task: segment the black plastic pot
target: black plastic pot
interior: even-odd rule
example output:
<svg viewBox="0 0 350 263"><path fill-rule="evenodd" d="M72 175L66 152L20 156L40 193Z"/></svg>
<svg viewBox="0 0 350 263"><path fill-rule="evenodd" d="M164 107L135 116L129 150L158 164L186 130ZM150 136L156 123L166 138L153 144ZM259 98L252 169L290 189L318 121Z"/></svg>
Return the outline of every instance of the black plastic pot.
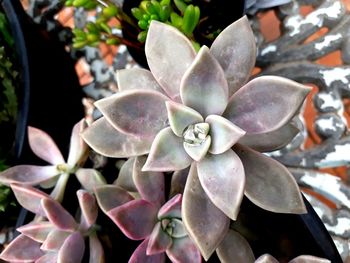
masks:
<svg viewBox="0 0 350 263"><path fill-rule="evenodd" d="M194 32L194 35L197 41L202 45L210 46L213 40L208 39L205 37L208 33L223 29L244 15L244 8L245 0L235 0L234 4L226 0L213 0L209 1L203 0L192 0L193 4L199 6L201 11L201 20L198 26ZM123 37L134 45L136 47L127 47L129 52L136 62L142 66L148 68L147 62L144 51L144 44L142 44L137 40L137 36L140 30L122 21L122 27ZM123 5L123 11L132 18L131 9L135 7L138 7L141 0L124 0ZM134 18L135 24L137 24L137 22Z"/></svg>
<svg viewBox="0 0 350 263"><path fill-rule="evenodd" d="M57 36L48 34L45 30L33 22L31 18L26 14L19 0L2 0L1 7L8 19L13 37L15 41L15 45L18 61L19 78L18 97L18 102L19 106L16 126L14 147L9 154L9 161L11 165L20 164L46 164L43 161L38 159L31 151L28 143L27 134L27 129L28 125L41 129L48 133L54 140L64 155L67 156L71 131L75 123L84 117L84 110L82 104L82 100L83 94L74 67L75 63L66 51L64 45L60 43ZM22 210L22 214L19 218L17 225L21 225L26 211Z"/></svg>

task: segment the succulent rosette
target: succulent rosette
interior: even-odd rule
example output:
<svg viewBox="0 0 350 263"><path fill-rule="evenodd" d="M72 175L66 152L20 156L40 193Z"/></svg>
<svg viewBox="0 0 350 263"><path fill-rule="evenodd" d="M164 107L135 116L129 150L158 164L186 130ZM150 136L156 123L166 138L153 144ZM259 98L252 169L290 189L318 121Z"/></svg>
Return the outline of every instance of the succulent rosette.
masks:
<svg viewBox="0 0 350 263"><path fill-rule="evenodd" d="M146 55L150 71L142 69L121 70L117 74L119 93L96 102L97 107L104 115L83 132L83 138L96 151L109 157L126 157L149 154L142 171L180 171L190 166L183 197L182 218L188 232L200 250L206 261L219 245L229 229L229 219L236 220L244 193L254 204L271 211L285 213L305 213L305 207L298 187L293 177L284 166L259 152L278 149L295 136L296 130L289 122L299 109L310 89L289 79L273 76L262 76L247 82L255 63L256 50L254 37L248 19L244 17L222 31L210 48L203 46L197 54L188 39L173 27L155 21L151 23L145 46Z"/></svg>
<svg viewBox="0 0 350 263"><path fill-rule="evenodd" d="M82 186L86 189L91 191L94 186L104 184L104 179L96 170L88 168L82 168L88 155L88 146L79 135L86 126L85 120L82 120L73 126L71 137L68 158L66 162L62 154L54 141L49 134L35 127L28 127L28 139L30 147L34 154L41 159L49 163L48 165L20 165L14 166L0 173L0 181L2 184L9 185L14 183L26 185L40 185L44 188L49 188L54 187L52 191L51 195L55 200L62 201L68 180L71 174L75 174Z"/></svg>
<svg viewBox="0 0 350 263"><path fill-rule="evenodd" d="M39 263L70 262L78 263L82 261L85 248L84 236L89 238L89 250L90 262L104 262L104 251L94 229L95 222L97 217L98 209L96 201L94 196L85 190L81 190L77 191L81 214L81 218L79 223L62 207L60 203L53 199L48 195L31 186L11 184L11 187L15 194L19 203L25 208L40 217L28 224L22 226L17 229L21 234L17 237L4 249L0 255L0 259L12 262L35 262Z"/></svg>
<svg viewBox="0 0 350 263"><path fill-rule="evenodd" d="M179 193L165 203L165 196L164 175L160 172L142 172L141 169L147 159L143 155L135 158L131 158L123 165L118 178L114 185L108 185L97 187L95 191L99 206L113 221L127 237L133 240L143 240L131 256L129 263L146 262L165 262L165 254L169 257L172 262L193 263L201 262L201 255L194 243L190 239L181 219L181 211L182 197Z"/></svg>

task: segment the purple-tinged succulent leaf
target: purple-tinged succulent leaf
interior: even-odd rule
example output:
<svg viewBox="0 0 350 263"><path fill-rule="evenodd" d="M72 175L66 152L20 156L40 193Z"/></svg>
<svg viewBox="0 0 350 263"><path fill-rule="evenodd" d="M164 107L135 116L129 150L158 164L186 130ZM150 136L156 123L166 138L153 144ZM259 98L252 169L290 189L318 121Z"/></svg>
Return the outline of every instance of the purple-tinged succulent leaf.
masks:
<svg viewBox="0 0 350 263"><path fill-rule="evenodd" d="M129 158L122 166L119 172L118 177L114 183L116 185L124 189L129 192L136 192L138 191L135 185L133 178L133 173L135 158L133 157L131 158Z"/></svg>
<svg viewBox="0 0 350 263"><path fill-rule="evenodd" d="M147 255L146 252L149 240L147 237L135 250L130 258L128 263L164 263L165 261L165 253L161 253L153 255Z"/></svg>
<svg viewBox="0 0 350 263"><path fill-rule="evenodd" d="M223 153L216 155L209 154L198 163L197 166L198 175L201 185L211 201L216 206L232 220L236 220L244 193L245 181L245 172L241 161L237 155L230 149Z"/></svg>
<svg viewBox="0 0 350 263"><path fill-rule="evenodd" d="M47 180L40 183L39 186L44 189L48 189L54 187L56 184L58 180L60 175L57 175Z"/></svg>
<svg viewBox="0 0 350 263"><path fill-rule="evenodd" d="M211 137L212 136L208 135L203 142L199 145L193 145L189 143L185 142L183 142L183 147L188 155L194 160L198 162L203 159L206 155L210 147L211 143Z"/></svg>
<svg viewBox="0 0 350 263"><path fill-rule="evenodd" d="M61 230L69 231L73 231L77 228L77 224L73 217L63 208L61 204L54 200L46 198L45 198L41 200L41 203L42 207L45 212L46 216L49 220L54 225Z"/></svg>
<svg viewBox="0 0 350 263"><path fill-rule="evenodd" d="M104 251L102 245L97 236L95 232L94 234L90 234L89 239L89 246L90 252L89 259L89 263L103 263L105 262L105 258Z"/></svg>
<svg viewBox="0 0 350 263"><path fill-rule="evenodd" d="M82 216L81 224L83 224L85 228L86 229L90 228L95 222L97 218L98 214L98 208L95 197L91 194L88 192L84 190L78 190L77 193L80 209L81 207L81 218Z"/></svg>
<svg viewBox="0 0 350 263"><path fill-rule="evenodd" d="M145 52L148 64L153 75L158 82L169 96L174 100L178 99L179 93L180 82L185 72L194 60L196 53L190 41L181 33L173 27L156 21L152 21L149 28L147 39L145 45Z"/></svg>
<svg viewBox="0 0 350 263"><path fill-rule="evenodd" d="M158 210L156 206L143 199L139 199L131 201L123 205L113 209L108 212L107 214L127 237L133 240L141 240L147 238L151 233L156 222L157 218L156 218Z"/></svg>
<svg viewBox="0 0 350 263"><path fill-rule="evenodd" d="M255 257L253 252L248 242L237 232L231 229L230 229L223 241L220 244L216 251L219 258L222 263L231 263L233 258L235 259L234 263L254 263Z"/></svg>
<svg viewBox="0 0 350 263"><path fill-rule="evenodd" d="M48 180L59 174L59 172L55 166L46 166L24 165L18 165L10 168L0 173L0 183L7 185L14 183L18 183L28 185L36 185L40 183Z"/></svg>
<svg viewBox="0 0 350 263"><path fill-rule="evenodd" d="M75 174L77 178L80 183L84 188L85 189L89 191L93 191L95 187L101 186L106 184L105 178L103 177L101 173L94 169L84 168L79 168L76 172Z"/></svg>
<svg viewBox="0 0 350 263"><path fill-rule="evenodd" d="M138 191L141 196L141 198L159 207L165 202L165 195L164 191L165 187L164 182L164 174L160 172L142 172L141 170L144 165L146 161L146 156L138 156L134 162L133 173L132 177Z"/></svg>
<svg viewBox="0 0 350 263"><path fill-rule="evenodd" d="M310 88L288 79L275 76L261 76L250 81L231 97L223 116L247 132L247 134L257 134L271 132L281 127L290 121L302 104L306 96L309 92Z"/></svg>
<svg viewBox="0 0 350 263"><path fill-rule="evenodd" d="M151 72L149 70L138 68L133 68L129 69L126 69L118 70L116 76L117 74L117 82L119 91L121 91L133 89L138 89L143 90L148 89L157 91L167 96L163 89L162 88L155 79Z"/></svg>
<svg viewBox="0 0 350 263"><path fill-rule="evenodd" d="M176 136L173 132L169 126L160 131L155 138L152 144L148 158L142 170L145 171L174 171L183 169L187 167L191 164L192 160L189 156L184 149L183 144L183 139Z"/></svg>
<svg viewBox="0 0 350 263"><path fill-rule="evenodd" d="M256 259L255 263L279 263L274 257L268 254L264 254L262 255L257 259Z"/></svg>
<svg viewBox="0 0 350 263"><path fill-rule="evenodd" d="M103 117L96 121L90 126L82 132L82 137L93 150L100 154L108 157L112 157L121 158L140 155L148 153L154 138L143 138L124 134L118 131Z"/></svg>
<svg viewBox="0 0 350 263"><path fill-rule="evenodd" d="M183 238L173 239L173 242L171 246L166 252L166 253L171 260L172 262L191 263L198 263L202 262L202 260L200 252L198 249L191 240L190 238L186 237Z"/></svg>
<svg viewBox="0 0 350 263"><path fill-rule="evenodd" d="M114 208L118 207L134 199L127 191L123 189L118 186L112 185L104 185L106 186L97 187L94 192L99 206L104 213L106 214L111 210Z"/></svg>
<svg viewBox="0 0 350 263"><path fill-rule="evenodd" d="M208 47L203 46L200 50L191 66L185 73L181 82L180 90L181 98L184 104L192 108L198 112L204 117L212 114L221 115L224 111L228 102L228 88L224 73L221 67L214 57L210 53Z"/></svg>
<svg viewBox="0 0 350 263"><path fill-rule="evenodd" d="M327 259L308 255L303 255L299 256L290 261L289 263L331 263L331 261Z"/></svg>
<svg viewBox="0 0 350 263"><path fill-rule="evenodd" d="M36 260L41 257L43 253L40 249L40 243L37 242L26 236L22 234L17 237L4 249L0 255L0 259L7 261L14 262L32 262Z"/></svg>
<svg viewBox="0 0 350 263"><path fill-rule="evenodd" d="M306 209L298 186L294 178L288 170L283 165L269 157L241 145L237 145L233 148L241 160L245 169L246 179L245 195L256 205L266 210L279 213L288 213L299 214L306 213Z"/></svg>
<svg viewBox="0 0 350 263"><path fill-rule="evenodd" d="M223 30L215 40L210 49L211 54L213 55L220 64L224 71L228 83L229 91L229 96L236 92L248 79L255 64L256 52L255 38L248 21L247 17L243 17Z"/></svg>
<svg viewBox="0 0 350 263"><path fill-rule="evenodd" d="M158 222L153 229L152 233L150 234L149 241L147 246L146 253L148 255L153 255L158 254L164 252L171 246L172 242L172 238L163 230L160 222Z"/></svg>
<svg viewBox="0 0 350 263"><path fill-rule="evenodd" d="M189 125L204 122L204 120L202 116L197 112L191 108L188 107L182 104L174 102L175 101L168 101L167 100L166 105L170 126L175 135L179 136L177 137L182 137L185 130Z"/></svg>
<svg viewBox="0 0 350 263"><path fill-rule="evenodd" d="M28 139L30 147L34 153L35 155L53 165L57 165L60 164L65 163L65 161L60 151L55 143L51 137L45 132L39 129L32 127L28 126Z"/></svg>
<svg viewBox="0 0 350 263"><path fill-rule="evenodd" d="M50 199L51 197L45 193L31 186L22 185L16 184L11 184L11 188L13 191L15 195L17 200L21 205L21 206L30 211L38 215L42 216L46 216L45 212L44 211L41 206L41 200L44 199L48 198Z"/></svg>
<svg viewBox="0 0 350 263"><path fill-rule="evenodd" d="M60 250L59 250L57 263L77 263L81 262L82 259L84 254L85 247L84 240L80 232L74 232L66 239Z"/></svg>
<svg viewBox="0 0 350 263"><path fill-rule="evenodd" d="M212 203L202 187L198 177L196 164L194 162L191 166L184 192L182 206L182 219L190 236L197 246L205 260L208 260L209 258L222 241L229 229L229 218L219 209Z"/></svg>
<svg viewBox="0 0 350 263"><path fill-rule="evenodd" d="M167 126L167 113L165 103L169 98L159 92L151 90L125 90L127 91L120 92L110 97L100 100L95 103L96 107L100 110L109 122L114 128L127 135L138 136L142 138L154 138L157 133L162 129Z"/></svg>
<svg viewBox="0 0 350 263"><path fill-rule="evenodd" d="M47 253L35 261L35 263L56 263L57 261L58 254L55 252L47 252Z"/></svg>
<svg viewBox="0 0 350 263"><path fill-rule="evenodd" d="M163 205L158 212L158 219L169 218L181 218L181 211L182 199L182 195L180 194L178 194L172 198Z"/></svg>
<svg viewBox="0 0 350 263"><path fill-rule="evenodd" d="M65 241L71 233L72 232L68 232L57 229L55 229L50 232L40 248L45 251L59 251Z"/></svg>
<svg viewBox="0 0 350 263"><path fill-rule="evenodd" d="M48 235L54 228L54 227L51 222L44 221L40 221L42 222L32 222L26 225L20 226L22 227L17 228L17 231L30 238L38 242L44 242Z"/></svg>
<svg viewBox="0 0 350 263"><path fill-rule="evenodd" d="M246 135L240 139L238 143L258 151L261 152L269 152L277 150L287 145L300 131L293 125L289 123L276 130L271 132L258 134L250 134Z"/></svg>
<svg viewBox="0 0 350 263"><path fill-rule="evenodd" d="M226 119L220 116L216 115L209 115L204 122L210 124L210 128L211 144L209 150L210 153L215 154L220 154L227 151L229 149L242 137L243 137L246 132Z"/></svg>
<svg viewBox="0 0 350 263"><path fill-rule="evenodd" d="M87 126L87 125L84 119L83 119L74 125L71 136L69 154L67 162L69 166L74 166L79 163L84 162L88 155L87 156L88 151L88 147L87 145L81 137L80 135Z"/></svg>
<svg viewBox="0 0 350 263"><path fill-rule="evenodd" d="M187 179L189 171L189 167L178 171L175 171L172 176L171 182L170 193L170 197L172 197L180 193L181 195L184 191L185 186Z"/></svg>

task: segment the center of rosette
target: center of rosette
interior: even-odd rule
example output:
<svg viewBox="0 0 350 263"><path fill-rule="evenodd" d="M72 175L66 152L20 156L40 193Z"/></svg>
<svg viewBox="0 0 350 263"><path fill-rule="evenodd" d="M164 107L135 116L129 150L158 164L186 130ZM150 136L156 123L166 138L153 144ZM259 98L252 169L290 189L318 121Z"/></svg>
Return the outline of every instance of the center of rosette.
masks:
<svg viewBox="0 0 350 263"><path fill-rule="evenodd" d="M209 133L210 127L208 123L198 123L196 124L192 124L188 126L185 130L183 134L184 141L192 146L198 146L204 143Z"/></svg>

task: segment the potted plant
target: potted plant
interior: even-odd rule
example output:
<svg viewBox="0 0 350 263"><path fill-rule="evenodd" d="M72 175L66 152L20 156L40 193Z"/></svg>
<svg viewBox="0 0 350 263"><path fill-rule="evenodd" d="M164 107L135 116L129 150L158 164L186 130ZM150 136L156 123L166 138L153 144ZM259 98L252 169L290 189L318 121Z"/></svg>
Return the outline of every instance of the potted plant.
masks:
<svg viewBox="0 0 350 263"><path fill-rule="evenodd" d="M40 129L29 127L29 144L36 155L50 164L42 166L20 165L9 168L0 174L0 181L11 186L19 203L37 216L32 222L19 228L21 234L1 253L1 258L9 261L66 262L70 259L77 262L90 258L90 263L107 261L101 245L114 246L117 257L125 251L116 250L124 244L112 244L97 235L104 231L99 219L104 213L128 239L141 241L130 257L130 262L164 262L166 255L172 262L198 262L202 260L228 262L235 258L241 262L304 262L341 262L334 245L312 209L303 198L293 177L284 166L258 151L263 137L265 150L279 148L295 136L295 128L288 123L298 110L309 91L307 87L287 79L273 76L260 77L247 82L255 61L255 41L247 19L243 17L222 31L210 48L203 46L197 54L190 41L175 28L156 21L151 22L145 46L146 55L150 69L128 69L117 72L119 92L95 103L103 116L88 127L81 121L73 127L67 161L50 136ZM97 170L85 167L87 144L96 152L104 156L123 159L116 181L105 180ZM75 210L68 212L65 207L66 188L73 173L84 190L77 190L78 214L74 218ZM46 193L32 186L49 183L53 189ZM311 246L305 246L300 239L312 241ZM299 234L282 230L298 228ZM273 221L273 229L266 227ZM85 240L89 242L88 249Z"/></svg>

